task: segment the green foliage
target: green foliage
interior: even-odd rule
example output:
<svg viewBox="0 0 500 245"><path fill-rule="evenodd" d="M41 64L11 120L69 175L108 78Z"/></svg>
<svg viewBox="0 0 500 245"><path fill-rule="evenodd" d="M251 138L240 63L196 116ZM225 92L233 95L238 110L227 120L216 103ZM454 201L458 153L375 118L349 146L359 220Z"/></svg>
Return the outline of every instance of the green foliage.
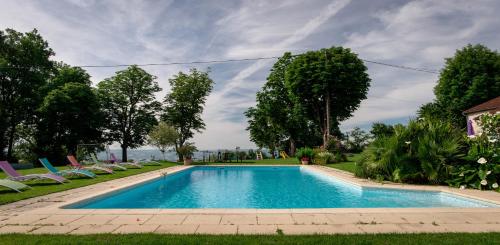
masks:
<svg viewBox="0 0 500 245"><path fill-rule="evenodd" d="M443 110L438 110L437 114L445 114L454 125L461 127L465 127L465 121L462 116L461 112L471 107L496 97L500 94L500 53L493 51L482 45L469 45L457 51L453 57L446 60L446 64L440 75L438 84L434 89L438 105L443 105Z"/></svg>
<svg viewBox="0 0 500 245"><path fill-rule="evenodd" d="M279 136L276 132L278 131L277 126L272 124L267 115L267 112L262 109L258 107L251 107L245 112L245 116L248 118L248 122L249 126L245 129L250 132L250 140L256 144L260 148L267 148L271 151L274 151L280 140Z"/></svg>
<svg viewBox="0 0 500 245"><path fill-rule="evenodd" d="M174 127L173 127L165 122L160 122L160 123L152 128L148 135L149 137L148 141L150 145L156 146L160 151L163 155L164 161L165 159L165 153L168 147L170 147L174 146L176 141L178 137L178 134Z"/></svg>
<svg viewBox="0 0 500 245"><path fill-rule="evenodd" d="M482 135L486 136L490 141L499 142L500 142L500 114L494 114L494 115L486 113L486 114L481 115L479 118L479 124L481 127L482 131Z"/></svg>
<svg viewBox="0 0 500 245"><path fill-rule="evenodd" d="M38 111L40 119L37 125L38 129L35 134L36 145L35 152L40 156L45 156L57 163L64 163L65 156L68 154L75 154L77 149L77 144L98 144L103 142L102 136L102 131L105 121L101 112L99 100L93 88L86 84L71 82L53 90L45 97L43 102Z"/></svg>
<svg viewBox="0 0 500 245"><path fill-rule="evenodd" d="M167 122L175 128L179 134L176 143L176 148L182 147L188 139L192 138L195 132L201 132L201 130L205 129L205 125L201 117L206 99L212 90L214 82L209 76L209 72L203 72L196 69L191 69L189 74L180 72L171 79L169 81L172 91L166 95L165 100L166 106L162 119ZM182 158L182 154L178 151L177 151L180 161Z"/></svg>
<svg viewBox="0 0 500 245"><path fill-rule="evenodd" d="M356 170L355 174L360 177L389 180L397 182L428 183L432 183L436 184L445 182L449 176L450 169L460 161L465 144L461 132L447 122L420 119L422 120L411 120L407 126L397 125L394 129L394 136L378 138L367 147L356 164Z"/></svg>
<svg viewBox="0 0 500 245"><path fill-rule="evenodd" d="M367 68L359 58L351 50L340 47L333 47L328 49L324 49L317 51L311 51L296 57L288 66L286 71L285 84L288 92L296 104L300 104L304 111L306 117L319 126L318 130L324 135L323 145L328 139L327 135L339 135L338 125L340 121L344 120L350 117L354 111L358 108L361 101L366 98L366 94L368 90L370 79L366 72ZM328 124L327 122L331 122L329 128L327 128Z"/></svg>
<svg viewBox="0 0 500 245"><path fill-rule="evenodd" d="M197 152L197 148L193 145L195 144L187 142L183 145L177 148L177 152L183 156L185 160L186 159L190 159L193 155L196 150Z"/></svg>
<svg viewBox="0 0 500 245"><path fill-rule="evenodd" d="M378 122L372 124L372 130L371 128L370 133L375 139L379 138L392 136L394 133L394 129L392 125L388 125L383 123Z"/></svg>
<svg viewBox="0 0 500 245"><path fill-rule="evenodd" d="M254 150L253 149L249 149L247 154L247 158L250 159L256 159L256 154Z"/></svg>
<svg viewBox="0 0 500 245"><path fill-rule="evenodd" d="M295 155L295 156L300 162L303 159L313 160L314 156L314 150L310 148L306 147L303 147L298 149Z"/></svg>
<svg viewBox="0 0 500 245"><path fill-rule="evenodd" d="M110 142L116 141L120 143L122 150L122 160L127 162L127 148L135 148L144 144L148 133L157 122L155 115L160 109L160 103L155 100L155 93L162 90L155 81L156 77L148 73L139 67L134 65L124 70L116 72L115 76L106 79L98 84L98 93L102 103L102 107L107 119L105 135Z"/></svg>
<svg viewBox="0 0 500 245"><path fill-rule="evenodd" d="M362 131L359 127L355 127L354 129L347 134L347 147L348 151L355 153L358 153L362 151L368 144L370 139L370 135L363 130Z"/></svg>
<svg viewBox="0 0 500 245"><path fill-rule="evenodd" d="M49 58L55 54L49 47L47 42L41 37L36 29L30 32L23 33L10 29L4 31L0 31L0 138L0 159L12 158L14 141L16 134L16 128L18 124L33 124L36 117L32 117L43 99L44 94L39 92L45 84L51 73L53 68L53 63ZM4 153L5 148L7 148L7 157Z"/></svg>
<svg viewBox="0 0 500 245"><path fill-rule="evenodd" d="M487 129L480 137L473 137L468 140L468 151L467 155L463 160L463 164L452 169L451 178L446 182L452 186L464 188L489 189L497 189L500 181L500 141L494 136L486 134L492 126L499 122L495 120L495 117L500 118L498 114L495 116L486 116L481 118L480 124ZM493 128L494 133L498 128Z"/></svg>
<svg viewBox="0 0 500 245"><path fill-rule="evenodd" d="M265 84L262 89L256 96L257 103L256 107L250 108L245 112L249 125L247 129L250 133L250 139L260 147L265 147L273 151L277 148L289 148L292 156L295 152L296 146L311 145L316 145L318 138L314 131L316 127L312 121L305 117L303 109L300 103L296 103L291 97L285 85L285 75L287 67L294 59L291 53L287 52L274 64ZM265 128L261 128L263 124Z"/></svg>
<svg viewBox="0 0 500 245"><path fill-rule="evenodd" d="M336 162L335 159L335 154L332 153L327 151L318 151L320 152L315 152L314 158L314 162L315 164L324 165Z"/></svg>

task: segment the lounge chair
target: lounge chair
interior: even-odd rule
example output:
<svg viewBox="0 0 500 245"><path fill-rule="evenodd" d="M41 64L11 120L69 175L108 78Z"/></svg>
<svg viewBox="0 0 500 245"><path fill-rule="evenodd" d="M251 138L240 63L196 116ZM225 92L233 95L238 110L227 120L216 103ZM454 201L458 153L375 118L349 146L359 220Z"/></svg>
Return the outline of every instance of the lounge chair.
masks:
<svg viewBox="0 0 500 245"><path fill-rule="evenodd" d="M100 171L112 174L113 172L113 170L112 169L97 165L98 164L88 165L84 165L80 164L74 156L70 155L66 157L69 161L72 167L77 169L81 169L93 171Z"/></svg>
<svg viewBox="0 0 500 245"><path fill-rule="evenodd" d="M161 165L161 163L155 160L147 159L141 159L140 162L144 165Z"/></svg>
<svg viewBox="0 0 500 245"><path fill-rule="evenodd" d="M48 160L47 158L40 158L39 160L45 168L46 168L52 173L61 176L86 176L91 178L95 178L97 176L93 172L83 169L74 168L65 170L59 170L54 167L53 166Z"/></svg>
<svg viewBox="0 0 500 245"><path fill-rule="evenodd" d="M31 187L20 182L14 181L7 179L0 179L0 186L5 186L3 187L9 188L18 192L21 192L21 190L29 188L31 188Z"/></svg>
<svg viewBox="0 0 500 245"><path fill-rule="evenodd" d="M125 170L127 169L126 167L121 165L117 163L108 163L101 161L98 160L96 155L94 154L90 154L91 158L90 162L95 164L101 166L113 169Z"/></svg>
<svg viewBox="0 0 500 245"><path fill-rule="evenodd" d="M115 153L111 153L110 156L113 163L125 166L129 166L138 168L142 168L143 167L140 162L135 162L137 161L131 162L122 162L118 160L114 154ZM97 158L96 159L98 158L94 155L93 157Z"/></svg>
<svg viewBox="0 0 500 245"><path fill-rule="evenodd" d="M68 180L61 176L49 173L45 174L34 174L22 175L17 172L7 161L0 161L0 168L9 176L8 179L16 181L23 181L36 180L49 179L62 183Z"/></svg>

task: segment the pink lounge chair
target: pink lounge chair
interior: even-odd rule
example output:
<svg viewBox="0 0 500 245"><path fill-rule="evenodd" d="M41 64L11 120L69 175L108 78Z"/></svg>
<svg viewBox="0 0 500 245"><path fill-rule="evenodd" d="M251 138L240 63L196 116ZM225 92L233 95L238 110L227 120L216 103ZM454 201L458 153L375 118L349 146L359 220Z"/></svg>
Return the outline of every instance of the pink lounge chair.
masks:
<svg viewBox="0 0 500 245"><path fill-rule="evenodd" d="M94 171L101 171L112 174L113 172L113 170L108 168L96 165L97 164L87 166L80 164L74 156L70 155L68 155L67 158L69 161L72 167L79 169L84 169Z"/></svg>
<svg viewBox="0 0 500 245"><path fill-rule="evenodd" d="M34 174L22 175L17 172L7 161L0 161L0 168L9 176L8 179L15 181L23 181L36 180L49 179L62 183L68 180L63 177L53 174L49 173L45 174Z"/></svg>

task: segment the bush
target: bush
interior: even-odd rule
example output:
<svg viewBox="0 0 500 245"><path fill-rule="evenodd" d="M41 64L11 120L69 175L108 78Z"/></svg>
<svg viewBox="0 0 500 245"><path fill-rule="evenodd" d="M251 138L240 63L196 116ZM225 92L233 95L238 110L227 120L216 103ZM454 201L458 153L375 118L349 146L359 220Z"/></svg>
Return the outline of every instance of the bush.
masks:
<svg viewBox="0 0 500 245"><path fill-rule="evenodd" d="M334 162L334 158L335 156L334 154L327 151L318 151L320 152L315 152L314 158L314 162L315 164L324 165Z"/></svg>
<svg viewBox="0 0 500 245"><path fill-rule="evenodd" d="M304 158L306 158L310 160L310 161L313 160L314 156L314 152L313 149L307 147L303 147L298 149L295 155L299 161L299 162Z"/></svg>
<svg viewBox="0 0 500 245"><path fill-rule="evenodd" d="M435 184L444 183L449 177L450 171L454 166L460 162L465 145L464 138L460 130L453 127L450 123L438 121L421 119L423 120L411 120L407 126L397 125L394 128L394 135L376 139L363 153L356 165L355 175L361 177L388 180L396 182L427 183L431 183Z"/></svg>
<svg viewBox="0 0 500 245"><path fill-rule="evenodd" d="M469 187L479 189L498 189L500 178L500 165L498 164L500 161L500 142L495 138L493 138L491 134L483 133L480 137L472 138L467 142L469 146L468 154L464 159L465 164L454 168L451 174L451 179L446 182L451 186L465 188ZM484 123L493 122L485 119Z"/></svg>

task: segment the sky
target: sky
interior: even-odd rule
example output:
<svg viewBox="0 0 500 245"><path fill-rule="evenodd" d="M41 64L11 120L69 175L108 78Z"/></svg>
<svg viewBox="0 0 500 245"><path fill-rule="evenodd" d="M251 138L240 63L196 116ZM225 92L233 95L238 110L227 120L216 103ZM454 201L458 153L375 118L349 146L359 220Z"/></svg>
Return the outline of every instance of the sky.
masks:
<svg viewBox="0 0 500 245"><path fill-rule="evenodd" d="M177 1L143 1L45 0L36 1L1 0L0 5L0 29L12 28L26 33L36 27L56 54L53 59L72 65L104 65L184 62L281 56L286 50L296 54L333 46L341 46L349 48L363 59L398 65L436 70L443 69L445 58L453 56L456 50L470 43L480 43L496 50L500 49L500 17L500 1L493 0L463 1L342 0L238 1L187 0ZM182 65L143 67L147 71L154 75L163 91L156 95L161 101L170 90L168 79L180 71L187 72L191 68L206 70L210 67L210 75L215 83L214 90L208 98L202 117L206 124L206 129L191 139L199 149L212 149L255 148L246 130L247 122L243 114L247 108L255 105L255 93L260 90L275 60L261 60L214 64ZM433 89L438 79L438 74L419 72L366 63L372 83L367 97L350 119L341 122L341 130L345 132L357 127L368 129L373 122L403 123L414 116L419 106L434 99ZM87 68L94 84L114 74L119 68Z"/></svg>

